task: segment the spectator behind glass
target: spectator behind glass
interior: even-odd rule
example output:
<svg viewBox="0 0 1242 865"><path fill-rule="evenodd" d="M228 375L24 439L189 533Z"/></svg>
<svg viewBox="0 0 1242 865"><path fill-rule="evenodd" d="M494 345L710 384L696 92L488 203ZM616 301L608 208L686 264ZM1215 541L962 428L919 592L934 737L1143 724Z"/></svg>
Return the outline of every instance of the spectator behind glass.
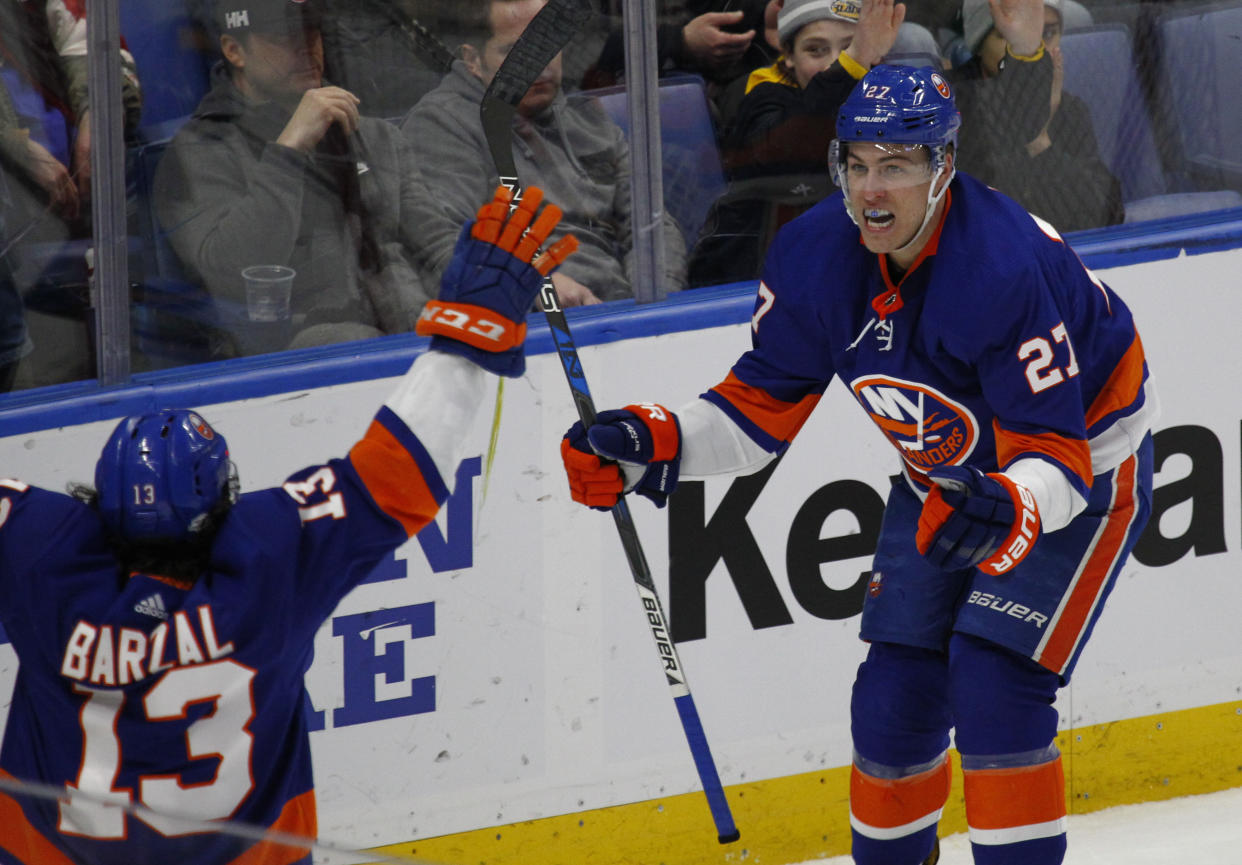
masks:
<svg viewBox="0 0 1242 865"><path fill-rule="evenodd" d="M252 265L286 265L297 271L291 295L295 334L290 347L306 347L410 330L424 302L432 296L416 274L416 235L440 216L437 209L426 206L414 160L398 129L385 121L360 115L358 98L322 80L323 61L319 7L316 0L220 0L216 8L223 59L212 71L212 87L186 125L176 135L156 174L155 194L159 218L184 266L217 298L244 304L242 269Z"/></svg>
<svg viewBox="0 0 1242 865"><path fill-rule="evenodd" d="M13 388L19 364L22 358L30 354L33 345L29 337L23 305L12 265L13 258L10 251L11 237L6 217L10 207L10 199L6 177L7 172L0 165L0 393L6 393ZM0 117L2 117L8 100L8 93L0 81Z"/></svg>
<svg viewBox="0 0 1242 865"><path fill-rule="evenodd" d="M94 375L94 355L88 334L85 251L91 236L91 138L85 3L56 0L0 0L0 188L0 207L6 230L0 240L0 286L0 378L3 389L38 387L85 379ZM120 52L123 127L127 137L137 128L143 100L132 56L124 48Z"/></svg>
<svg viewBox="0 0 1242 865"><path fill-rule="evenodd" d="M778 6L775 31L785 53L773 66L756 70L748 79L748 92L726 137L724 161L733 186L709 218L691 259L689 284L699 286L758 277L771 232L826 191L827 149L835 133L835 111L859 79L884 56L937 60L933 39L924 26L904 23L906 4L885 0L787 0ZM996 75L985 79L977 59L963 68L945 71L964 123L975 137L961 143L957 156L960 165L977 171L994 149L1016 148L1035 138L1048 121L1053 64L1041 41L1043 26L1043 0L996 0L1001 18L1002 47L1011 46ZM796 204L785 203L800 190L803 194Z"/></svg>
<svg viewBox="0 0 1242 865"><path fill-rule="evenodd" d="M774 64L751 71L735 118L724 136L723 161L732 184L732 194L718 206L691 260L691 284L700 285L757 277L769 234L782 223L817 201L828 189L826 154L834 133L837 110L864 73L889 53L924 53L930 61L938 61L934 38L922 26L904 23L906 4L887 0L787 0L778 6L775 37L782 52ZM790 188L807 192L802 204L780 204ZM766 184L745 183L759 178L772 179Z"/></svg>
<svg viewBox="0 0 1242 865"><path fill-rule="evenodd" d="M654 6L657 18L656 33L657 64L661 73L675 72L692 73L704 77L714 89L724 86L750 70L771 60L774 53L758 35L763 32L766 8L776 0L659 0ZM615 85L623 81L625 61L623 7L620 0L597 0L598 18L596 24L577 36L566 53L566 79L588 89Z"/></svg>
<svg viewBox="0 0 1242 865"><path fill-rule="evenodd" d="M595 101L579 97L570 100L563 94L561 56L557 55L536 79L517 107L512 145L518 174L524 184L541 186L564 210L557 236L572 232L579 240L579 250L552 278L565 307L633 297L630 171L626 138ZM544 0L483 0L462 6L454 29L459 35L461 56L441 85L413 108L402 124L431 193L445 211L450 225L464 221L496 182L496 169L484 136L478 108L485 89L519 35L544 4ZM685 243L675 222L667 215L663 225L666 247L666 290L674 291L684 287ZM457 233L421 231L437 269L443 269L451 255Z"/></svg>
<svg viewBox="0 0 1242 865"><path fill-rule="evenodd" d="M63 236L87 237L90 233L90 154L91 146L87 40L85 3L62 0L0 0L0 64L12 70L9 86L31 87L49 110L62 114L65 129L55 131L58 142L62 133L64 150L30 138L15 139L11 128L0 128L0 159L17 171L21 185L10 190L19 206L34 206L26 218L34 218L45 205L65 224ZM141 110L141 91L133 57L123 48L121 52L122 96L126 135L136 130ZM23 189L34 194L34 202L24 201ZM73 189L69 190L66 177L72 180ZM56 159L61 166L53 165L49 157ZM39 239L53 239L44 232Z"/></svg>
<svg viewBox="0 0 1242 865"><path fill-rule="evenodd" d="M1120 184L1101 159L1089 111L1083 100L1063 90L1063 65L1060 42L1063 25L1063 6L1076 6L1080 16L1086 11L1072 0L1044 0L1043 40L1054 67L1050 105L1051 117L1034 139L989 151L983 163L973 167L982 180L1017 200L1027 210L1053 224L1059 231L1071 231L1117 224L1125 219ZM978 58L984 79L996 76L1005 55L1005 43L994 27L987 0L963 0L964 42Z"/></svg>

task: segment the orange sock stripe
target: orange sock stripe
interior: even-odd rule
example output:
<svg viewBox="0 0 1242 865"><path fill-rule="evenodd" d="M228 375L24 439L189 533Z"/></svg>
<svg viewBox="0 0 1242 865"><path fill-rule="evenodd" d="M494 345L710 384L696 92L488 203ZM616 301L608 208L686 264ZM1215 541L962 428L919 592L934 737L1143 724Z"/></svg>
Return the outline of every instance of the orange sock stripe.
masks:
<svg viewBox="0 0 1242 865"><path fill-rule="evenodd" d="M275 821L268 829L282 833L300 836L313 841L317 836L317 820L315 795L312 789L288 801ZM310 851L310 847L266 841L260 841L228 865L288 865L305 857Z"/></svg>
<svg viewBox="0 0 1242 865"><path fill-rule="evenodd" d="M853 817L870 827L888 829L912 824L943 808L949 796L951 781L951 769L947 756L939 766L916 775L898 779L882 779L864 773L856 765L851 768L850 797L850 809Z"/></svg>
<svg viewBox="0 0 1242 865"><path fill-rule="evenodd" d="M1061 757L1035 766L1000 769L968 770L963 771L967 820L971 829L984 830L1006 829L1050 823L1066 816L1065 785Z"/></svg>

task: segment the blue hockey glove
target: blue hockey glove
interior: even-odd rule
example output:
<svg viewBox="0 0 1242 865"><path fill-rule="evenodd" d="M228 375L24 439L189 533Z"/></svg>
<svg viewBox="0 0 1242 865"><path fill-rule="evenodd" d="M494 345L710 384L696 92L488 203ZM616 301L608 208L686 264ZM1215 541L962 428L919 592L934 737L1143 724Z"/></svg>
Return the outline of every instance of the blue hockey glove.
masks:
<svg viewBox="0 0 1242 865"><path fill-rule="evenodd" d="M1001 473L985 474L975 468L964 466L951 466L931 471L928 476L935 483L923 505L915 541L919 551L933 566L949 570L959 570L977 566L989 574L1002 574L1011 570L1030 552L1040 532L1041 523L1037 505L1030 491Z"/></svg>
<svg viewBox="0 0 1242 865"><path fill-rule="evenodd" d="M659 507L664 507L678 480L680 457L680 428L676 415L659 404L647 403L598 413L595 424L585 431L581 422L576 422L562 439L561 452L569 479L572 499L598 510L610 510L622 494L634 491L650 499ZM630 472L631 480L629 484L617 463L643 470Z"/></svg>
<svg viewBox="0 0 1242 865"><path fill-rule="evenodd" d="M461 355L498 375L519 376L524 372L525 319L546 276L578 248L575 236L565 235L531 263L535 254L559 222L562 210L550 204L534 217L544 194L536 187L529 187L515 210L510 213L510 192L499 186L492 201L480 208L477 219L463 226L450 263L442 278L439 299L427 303L415 327L416 334L432 336L431 348Z"/></svg>

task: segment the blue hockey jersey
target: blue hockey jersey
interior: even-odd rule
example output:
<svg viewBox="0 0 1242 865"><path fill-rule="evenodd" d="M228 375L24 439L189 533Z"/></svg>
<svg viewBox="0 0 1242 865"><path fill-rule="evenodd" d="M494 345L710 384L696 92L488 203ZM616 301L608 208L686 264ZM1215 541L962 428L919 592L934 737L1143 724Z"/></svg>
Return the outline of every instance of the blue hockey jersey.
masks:
<svg viewBox="0 0 1242 865"><path fill-rule="evenodd" d="M192 585L152 573L120 574L96 510L73 498L10 480L0 481L0 618L21 661L0 756L0 772L7 777L65 786L92 795L55 801L0 793L0 862L188 865L276 865L310 860L306 849L208 833L160 815L232 820L313 838L316 822L303 676L312 661L313 636L341 599L383 559L431 519L448 494L433 461L401 419L384 407L347 458L304 469L279 487L247 493L228 511L213 545L209 571ZM139 817L97 804L100 799L153 809Z"/></svg>
<svg viewBox="0 0 1242 865"><path fill-rule="evenodd" d="M766 451L776 453L788 446L834 377L838 377L901 456L904 473L916 490L927 489L926 472L942 465L967 464L992 473L1030 456L1053 464L1084 499L1094 476L1117 466L1136 449L1151 426L1157 407L1140 338L1127 305L1082 264L1053 228L971 177L959 173L949 187L948 205L935 234L907 273L894 280L885 257L868 252L836 193L784 227L769 250L752 321L753 347L737 361L726 380L704 395Z"/></svg>

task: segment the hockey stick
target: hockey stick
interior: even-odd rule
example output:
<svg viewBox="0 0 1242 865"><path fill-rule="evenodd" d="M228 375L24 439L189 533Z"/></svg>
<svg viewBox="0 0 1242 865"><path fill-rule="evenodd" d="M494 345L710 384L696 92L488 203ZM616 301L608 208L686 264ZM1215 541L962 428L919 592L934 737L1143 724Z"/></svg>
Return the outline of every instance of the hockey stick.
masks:
<svg viewBox="0 0 1242 865"><path fill-rule="evenodd" d="M483 97L480 110L485 136L501 182L512 191L514 203L522 196L512 149L512 122L519 102L539 74L594 12L581 0L550 0L531 21L496 72ZM667 679L721 844L737 841L739 837L708 743L627 503L622 496L611 510L651 632L662 660ZM542 306L581 421L587 428L595 421L596 411L569 327L551 278L545 276L540 297Z"/></svg>

